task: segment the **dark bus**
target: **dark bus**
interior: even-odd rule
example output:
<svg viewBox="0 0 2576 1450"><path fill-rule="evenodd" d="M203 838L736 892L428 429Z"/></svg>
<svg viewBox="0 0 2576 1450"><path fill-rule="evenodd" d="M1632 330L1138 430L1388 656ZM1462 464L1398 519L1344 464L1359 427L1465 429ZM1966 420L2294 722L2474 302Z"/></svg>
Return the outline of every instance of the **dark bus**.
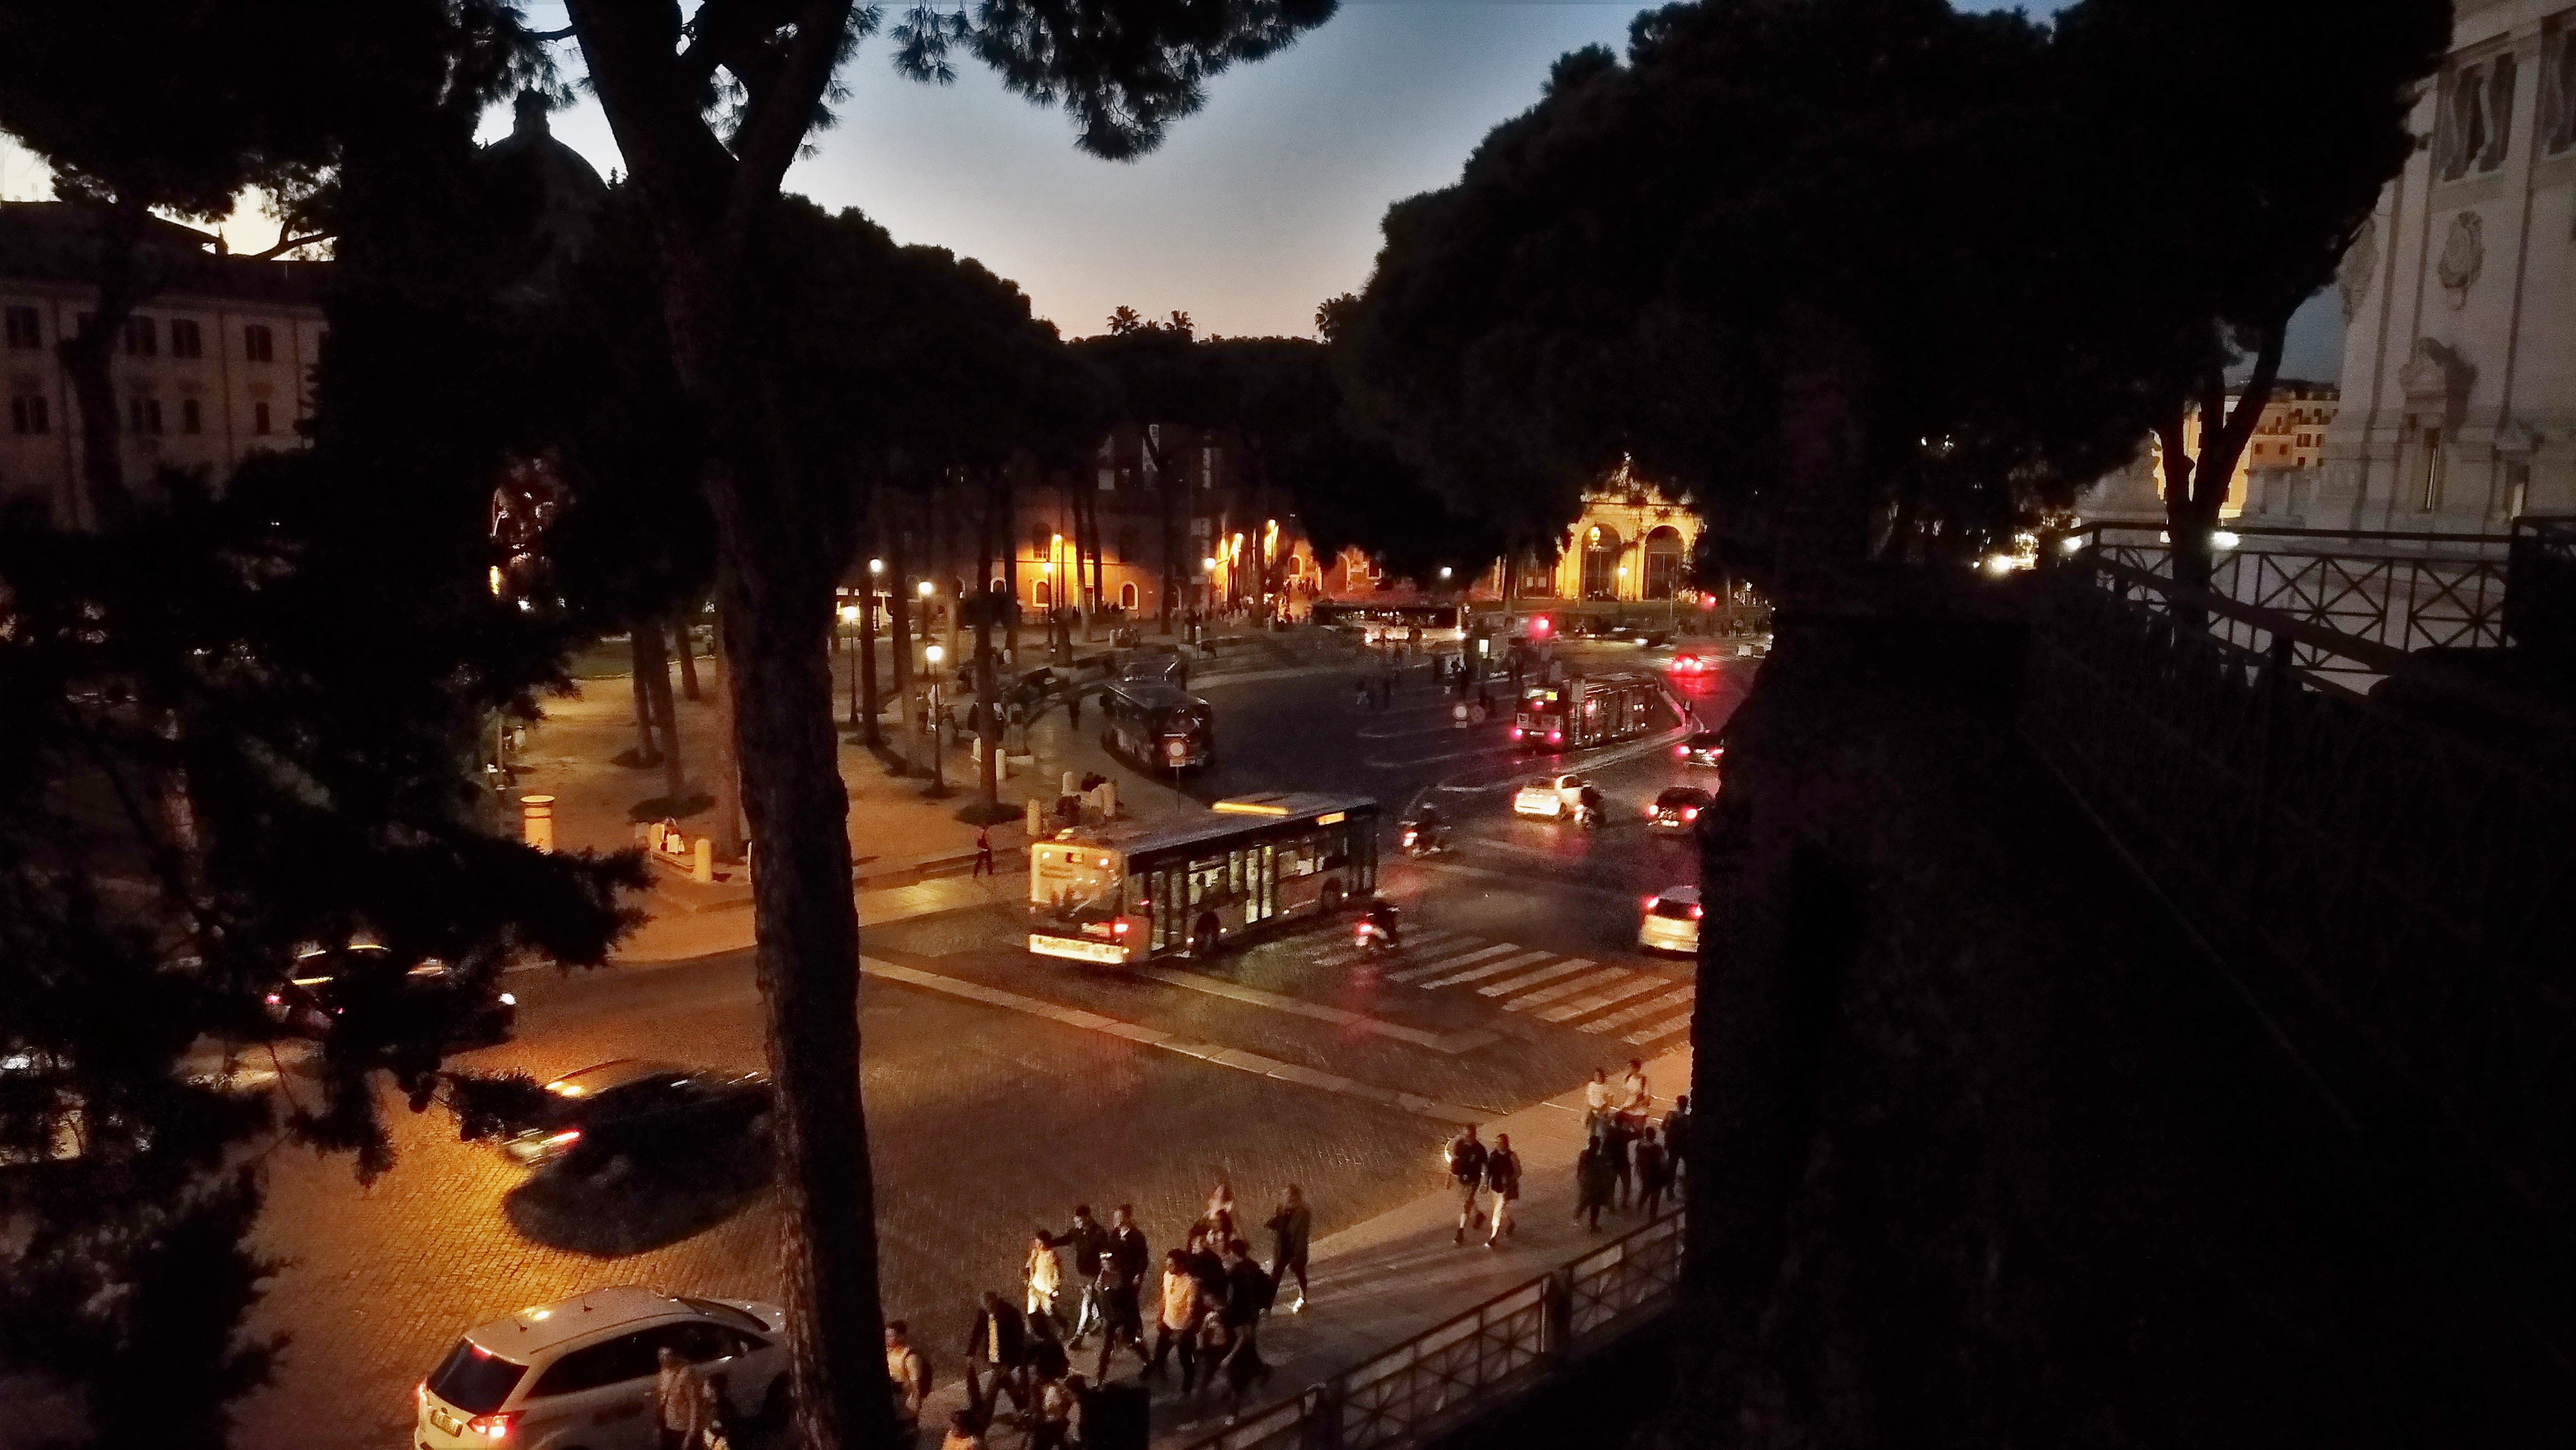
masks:
<svg viewBox="0 0 2576 1450"><path fill-rule="evenodd" d="M1531 751L1563 751L1587 748L1646 733L1652 728L1654 703L1665 693L1662 683L1650 675L1634 672L1618 672L1526 685L1509 737Z"/></svg>
<svg viewBox="0 0 2576 1450"><path fill-rule="evenodd" d="M1116 965L1208 951L1249 931L1304 917L1328 914L1375 894L1378 805L1369 798L1299 793L1221 799L1207 815L1147 827L1129 823L1081 830L1031 844L1030 950L1035 954Z"/></svg>
<svg viewBox="0 0 2576 1450"><path fill-rule="evenodd" d="M1214 762L1213 716L1209 703L1170 684L1153 680L1123 680L1103 686L1099 695L1105 719L1101 742L1104 749L1150 771L1179 771L1204 767Z"/></svg>
<svg viewBox="0 0 2576 1450"><path fill-rule="evenodd" d="M1322 601L1312 607L1312 621L1319 626L1357 633L1365 643L1404 641L1455 642L1466 638L1470 627L1470 607L1463 603L1374 603Z"/></svg>

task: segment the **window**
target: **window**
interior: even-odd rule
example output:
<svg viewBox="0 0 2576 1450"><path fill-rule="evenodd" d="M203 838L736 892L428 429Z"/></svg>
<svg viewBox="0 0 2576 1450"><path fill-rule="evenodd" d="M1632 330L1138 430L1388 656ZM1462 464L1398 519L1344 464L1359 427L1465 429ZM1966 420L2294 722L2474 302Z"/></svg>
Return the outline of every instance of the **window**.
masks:
<svg viewBox="0 0 2576 1450"><path fill-rule="evenodd" d="M1119 599L1120 607L1127 612L1134 612L1138 606L1138 585L1131 580L1121 585Z"/></svg>
<svg viewBox="0 0 2576 1450"><path fill-rule="evenodd" d="M2443 492L2444 457L2442 429L2427 427L2422 433L2422 461L2420 510L2429 513L2439 510Z"/></svg>
<svg viewBox="0 0 2576 1450"><path fill-rule="evenodd" d="M2576 13L2552 19L2543 26L2537 141L2543 154L2555 154L2576 148Z"/></svg>
<svg viewBox="0 0 2576 1450"><path fill-rule="evenodd" d="M194 359L202 357L202 338L200 324L192 319L173 319L170 324L170 354L173 358Z"/></svg>
<svg viewBox="0 0 2576 1450"><path fill-rule="evenodd" d="M1204 445L1201 450L1202 489L1213 489L1216 477L1216 448L1212 445Z"/></svg>
<svg viewBox="0 0 2576 1450"><path fill-rule="evenodd" d="M1051 588L1048 581L1041 579L1031 583L1031 602L1033 607L1043 609L1050 607L1052 600Z"/></svg>
<svg viewBox="0 0 2576 1450"><path fill-rule="evenodd" d="M5 334L7 347L14 350L36 349L42 346L42 330L40 314L36 308L28 306L10 306L5 309Z"/></svg>
<svg viewBox="0 0 2576 1450"><path fill-rule="evenodd" d="M626 1335L564 1355L545 1371L529 1394L531 1398L578 1392L650 1377L657 1372L656 1335L652 1330Z"/></svg>
<svg viewBox="0 0 2576 1450"><path fill-rule="evenodd" d="M2445 87L2436 140L2436 171L2441 180L2457 179L2472 171L2489 172L2500 166L2507 155L2512 102L2516 78L2514 57L2508 52L2486 61L2456 68Z"/></svg>
<svg viewBox="0 0 2576 1450"><path fill-rule="evenodd" d="M123 330L123 349L128 355L148 357L156 356L158 351L158 327L155 318L137 315L127 318Z"/></svg>
<svg viewBox="0 0 2576 1450"><path fill-rule="evenodd" d="M269 404L263 401L253 403L253 434L266 435L271 431Z"/></svg>
<svg viewBox="0 0 2576 1450"><path fill-rule="evenodd" d="M2530 464L2526 462L2508 462L2505 469L2506 498L2506 518L2520 518L2527 506L2530 477Z"/></svg>
<svg viewBox="0 0 2576 1450"><path fill-rule="evenodd" d="M1098 491L1116 491L1116 468L1104 464L1098 471Z"/></svg>
<svg viewBox="0 0 2576 1450"><path fill-rule="evenodd" d="M128 432L137 435L158 435L162 430L162 414L159 399L139 395L129 396L127 412Z"/></svg>
<svg viewBox="0 0 2576 1450"><path fill-rule="evenodd" d="M198 399L182 399L181 406L181 431L185 434L199 434L202 430L201 406Z"/></svg>
<svg viewBox="0 0 2576 1450"><path fill-rule="evenodd" d="M273 361L273 336L270 328L264 325L245 325L243 336L246 360L253 362L265 363Z"/></svg>
<svg viewBox="0 0 2576 1450"><path fill-rule="evenodd" d="M1118 560L1122 563L1134 563L1138 557L1138 536L1134 527L1121 527L1116 542Z"/></svg>
<svg viewBox="0 0 2576 1450"><path fill-rule="evenodd" d="M21 435L44 435L50 432L48 402L44 396L36 394L12 395L10 406L11 432Z"/></svg>

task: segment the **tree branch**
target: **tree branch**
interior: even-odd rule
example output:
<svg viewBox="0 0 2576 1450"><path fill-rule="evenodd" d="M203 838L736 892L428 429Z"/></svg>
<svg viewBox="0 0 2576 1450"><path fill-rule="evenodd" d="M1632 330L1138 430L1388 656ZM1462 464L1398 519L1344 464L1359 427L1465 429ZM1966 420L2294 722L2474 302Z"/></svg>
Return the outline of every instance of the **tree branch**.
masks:
<svg viewBox="0 0 2576 1450"><path fill-rule="evenodd" d="M252 260L268 260L275 259L284 253L314 242L332 239L336 236L336 231L318 231L290 238L282 238L272 247L256 254L246 254Z"/></svg>
<svg viewBox="0 0 2576 1450"><path fill-rule="evenodd" d="M802 0L794 35L765 95L759 95L732 148L738 163L727 220L728 230L738 236L753 211L775 196L782 176L802 145L837 64L849 19L850 0Z"/></svg>

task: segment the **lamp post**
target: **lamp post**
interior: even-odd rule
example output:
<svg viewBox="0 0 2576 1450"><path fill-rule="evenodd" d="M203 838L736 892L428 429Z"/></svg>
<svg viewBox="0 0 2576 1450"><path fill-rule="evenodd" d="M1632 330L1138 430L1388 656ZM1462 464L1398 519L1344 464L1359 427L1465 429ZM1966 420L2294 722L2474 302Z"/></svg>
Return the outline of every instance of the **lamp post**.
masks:
<svg viewBox="0 0 2576 1450"><path fill-rule="evenodd" d="M933 795L944 794L943 721L941 710L941 678L939 670L946 653L942 646L934 642L925 647L925 657L929 670L930 755L933 768ZM926 580L922 587L926 598L931 588Z"/></svg>

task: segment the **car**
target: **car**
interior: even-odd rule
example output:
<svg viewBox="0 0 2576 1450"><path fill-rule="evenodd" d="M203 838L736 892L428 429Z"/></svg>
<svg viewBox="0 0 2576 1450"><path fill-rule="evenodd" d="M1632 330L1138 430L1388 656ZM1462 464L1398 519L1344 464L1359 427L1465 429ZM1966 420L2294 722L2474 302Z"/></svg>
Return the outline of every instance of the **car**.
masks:
<svg viewBox="0 0 2576 1450"><path fill-rule="evenodd" d="M1674 746L1674 754L1683 764L1709 768L1720 768L1725 751L1725 745L1719 732L1712 729L1702 729L1696 731L1681 743Z"/></svg>
<svg viewBox="0 0 2576 1450"><path fill-rule="evenodd" d="M1641 948L1651 951L1696 955L1699 945L1699 926L1703 911L1697 886L1681 885L1644 898L1637 941Z"/></svg>
<svg viewBox="0 0 2576 1450"><path fill-rule="evenodd" d="M613 1286L526 1309L468 1330L417 1387L415 1444L425 1450L655 1450L661 1442L652 1397L661 1349L674 1349L722 1394L730 1423L784 1424L789 1397L784 1308L763 1302L669 1295L638 1286Z"/></svg>
<svg viewBox="0 0 2576 1450"><path fill-rule="evenodd" d="M1662 790L1646 813L1650 830L1681 832L1690 830L1704 810L1713 804L1715 798L1712 792L1696 786L1674 786Z"/></svg>
<svg viewBox="0 0 2576 1450"><path fill-rule="evenodd" d="M1572 773L1534 779L1521 786L1514 796L1513 809L1516 815L1541 817L1554 819L1571 815L1582 791L1590 783L1583 777Z"/></svg>
<svg viewBox="0 0 2576 1450"><path fill-rule="evenodd" d="M1695 651L1677 651L1667 666L1672 673L1693 675L1709 673L1717 667L1708 659Z"/></svg>
<svg viewBox="0 0 2576 1450"><path fill-rule="evenodd" d="M662 1062L622 1058L579 1070L543 1084L549 1107L502 1140L503 1155L524 1166L539 1167L559 1161L578 1172L620 1158L646 1162L738 1134L765 1131L772 1102L771 1081L760 1072L693 1068Z"/></svg>
<svg viewBox="0 0 2576 1450"><path fill-rule="evenodd" d="M461 1043L495 1043L507 1040L514 1028L517 998L506 990L467 994L452 968L434 959L417 963L397 979L360 971L367 958L384 950L363 937L339 952L311 944L299 948L285 978L266 993L264 1006L271 1021L290 1035L321 1038L369 991L384 993L383 1000L368 1004L389 1013L439 1012L452 1020L445 1039Z"/></svg>

